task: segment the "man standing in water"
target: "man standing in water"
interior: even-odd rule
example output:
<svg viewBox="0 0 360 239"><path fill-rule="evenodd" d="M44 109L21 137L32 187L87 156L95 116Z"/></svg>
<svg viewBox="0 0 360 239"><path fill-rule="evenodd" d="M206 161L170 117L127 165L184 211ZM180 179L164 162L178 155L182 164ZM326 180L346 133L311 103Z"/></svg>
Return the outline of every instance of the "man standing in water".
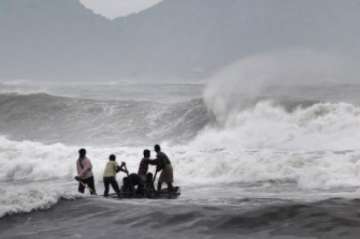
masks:
<svg viewBox="0 0 360 239"><path fill-rule="evenodd" d="M116 178L116 174L121 171L128 173L126 169L124 168L126 167L124 162L121 163L121 166L118 165L116 161L116 157L113 153L109 156L109 160L106 165L103 176L104 188L105 188L104 193L104 197L108 197L109 191L109 186L111 185L113 189L118 196L120 197L120 189L117 182Z"/></svg>
<svg viewBox="0 0 360 239"><path fill-rule="evenodd" d="M90 161L86 156L86 150L82 148L82 149L79 150L79 157L77 161L77 168L78 176L75 177L76 180L79 181L79 185L78 190L80 193L84 193L86 185L88 187L91 195L96 195L96 193L94 179L92 171L92 165Z"/></svg>
<svg viewBox="0 0 360 239"><path fill-rule="evenodd" d="M150 150L146 149L143 152L143 158L139 164L138 175L144 183L146 180L146 176L148 172L148 162L150 158L151 153Z"/></svg>
<svg viewBox="0 0 360 239"><path fill-rule="evenodd" d="M170 161L167 155L161 151L161 149L160 145L156 145L155 144L154 149L157 155L155 160L148 160L149 164L156 165L157 167L157 172L161 171L160 176L158 182L157 189L160 193L163 182L164 183L166 183L168 187L168 191L171 192L173 191L173 169Z"/></svg>

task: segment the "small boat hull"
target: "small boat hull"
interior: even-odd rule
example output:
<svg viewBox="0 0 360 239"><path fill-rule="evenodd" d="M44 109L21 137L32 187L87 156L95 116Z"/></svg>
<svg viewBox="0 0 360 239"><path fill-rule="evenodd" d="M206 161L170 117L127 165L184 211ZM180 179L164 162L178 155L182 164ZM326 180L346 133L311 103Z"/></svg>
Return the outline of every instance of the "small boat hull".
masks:
<svg viewBox="0 0 360 239"><path fill-rule="evenodd" d="M119 195L114 193L115 194L109 194L108 198L117 199L176 199L181 195L180 188L176 186L175 190L170 192L166 190L163 190L159 192L156 192L144 194L133 194L125 192L121 192Z"/></svg>

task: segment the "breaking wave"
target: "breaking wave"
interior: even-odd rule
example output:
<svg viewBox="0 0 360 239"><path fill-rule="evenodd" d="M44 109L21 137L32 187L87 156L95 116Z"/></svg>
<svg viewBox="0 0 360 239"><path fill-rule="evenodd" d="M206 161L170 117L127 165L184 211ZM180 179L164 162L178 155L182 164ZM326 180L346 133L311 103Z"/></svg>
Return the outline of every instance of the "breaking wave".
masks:
<svg viewBox="0 0 360 239"><path fill-rule="evenodd" d="M80 99L53 96L45 94L31 94L27 95L13 94L0 94L0 132L11 138L19 140L30 140L51 143L63 142L69 144L79 144L108 145L143 144L155 141L163 140L184 141L196 135L209 121L206 109L201 100L194 100L170 104L166 104L147 101L120 101Z"/></svg>

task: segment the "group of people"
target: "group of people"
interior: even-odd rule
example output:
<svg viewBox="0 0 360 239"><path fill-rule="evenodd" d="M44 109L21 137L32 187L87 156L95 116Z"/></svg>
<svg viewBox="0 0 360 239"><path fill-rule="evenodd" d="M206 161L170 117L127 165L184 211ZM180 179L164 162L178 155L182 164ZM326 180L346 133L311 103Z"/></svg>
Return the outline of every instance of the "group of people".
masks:
<svg viewBox="0 0 360 239"><path fill-rule="evenodd" d="M113 153L109 156L109 160L106 165L103 176L104 190L104 195L106 198L109 194L110 185L119 196L122 193L127 193L130 195L147 195L155 192L154 183L156 177L159 171L160 173L157 186L157 191L160 192L163 184L166 183L168 192L173 191L173 169L170 161L167 155L161 151L160 145L155 145L154 150L156 153L156 158L151 160L151 151L146 148L143 152L143 157L139 165L138 173L129 174L125 161L119 165L116 161L116 157ZM85 149L79 149L79 157L76 165L78 174L75 178L79 183L78 191L81 193L85 193L85 188L87 187L92 195L96 195L94 176L92 170L92 165L89 159L87 158ZM116 173L123 172L127 175L123 179L123 184L121 190L116 179ZM155 176L149 171L149 165L157 166Z"/></svg>

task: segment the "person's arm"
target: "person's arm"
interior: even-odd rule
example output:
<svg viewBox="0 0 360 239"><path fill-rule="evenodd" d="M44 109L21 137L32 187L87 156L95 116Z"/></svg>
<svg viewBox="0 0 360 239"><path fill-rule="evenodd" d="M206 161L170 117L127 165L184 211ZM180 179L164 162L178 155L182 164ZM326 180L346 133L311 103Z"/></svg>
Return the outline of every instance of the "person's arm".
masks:
<svg viewBox="0 0 360 239"><path fill-rule="evenodd" d="M156 166L156 171L161 171L162 167L161 160L160 158L155 158L157 159L149 159L148 162L151 166L152 165Z"/></svg>
<svg viewBox="0 0 360 239"><path fill-rule="evenodd" d="M157 159L147 159L146 162L151 165L155 165L158 166L159 164L159 159L155 158Z"/></svg>
<svg viewBox="0 0 360 239"><path fill-rule="evenodd" d="M126 173L128 176L129 173L126 167L125 161L124 163L123 161L119 167L118 165L116 172L121 172L119 171Z"/></svg>
<svg viewBox="0 0 360 239"><path fill-rule="evenodd" d="M76 163L77 171L78 176L80 176L81 172L81 169L79 160L78 159Z"/></svg>

